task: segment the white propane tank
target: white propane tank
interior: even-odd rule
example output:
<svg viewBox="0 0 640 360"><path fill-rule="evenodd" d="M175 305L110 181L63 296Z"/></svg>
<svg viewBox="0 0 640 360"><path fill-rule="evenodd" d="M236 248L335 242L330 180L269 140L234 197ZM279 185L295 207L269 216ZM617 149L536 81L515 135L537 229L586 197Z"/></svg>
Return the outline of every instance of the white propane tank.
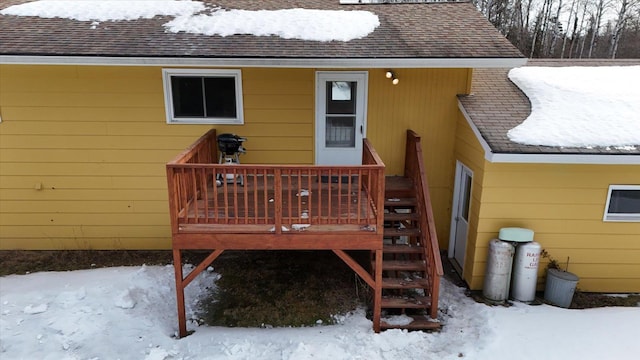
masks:
<svg viewBox="0 0 640 360"><path fill-rule="evenodd" d="M511 295L514 300L525 302L531 302L535 300L535 296L538 274L538 267L541 250L541 245L536 242L528 242L517 246L513 269L513 274Z"/></svg>
<svg viewBox="0 0 640 360"><path fill-rule="evenodd" d="M509 294L509 290L511 275L512 265L515 248L512 244L495 239L490 241L484 281L483 292L484 297L490 301L495 302L502 302L506 300Z"/></svg>

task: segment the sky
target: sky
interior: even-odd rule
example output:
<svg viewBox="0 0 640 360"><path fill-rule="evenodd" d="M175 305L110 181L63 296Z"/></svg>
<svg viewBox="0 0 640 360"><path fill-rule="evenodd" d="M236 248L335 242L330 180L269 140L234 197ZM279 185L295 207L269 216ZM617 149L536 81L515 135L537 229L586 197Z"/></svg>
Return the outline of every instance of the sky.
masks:
<svg viewBox="0 0 640 360"><path fill-rule="evenodd" d="M440 332L431 333L390 330L375 334L363 308L348 314L335 314L339 324L297 328L235 328L199 326L193 321L188 322L188 330L195 330L193 334L181 339L176 339L177 323L173 265L106 268L65 272L46 272L0 277L0 359L83 360L115 359L148 360L207 359L288 360L325 359L399 360L462 359L487 360L567 360L638 359L640 344L637 327L640 322L640 307L575 310L543 305L528 305L516 302L510 307L485 305L465 296L465 290L444 280L441 285L439 320L444 326ZM186 289L187 319L198 319L199 305L215 290L220 276L212 267L198 276ZM194 268L187 264L185 271Z"/></svg>

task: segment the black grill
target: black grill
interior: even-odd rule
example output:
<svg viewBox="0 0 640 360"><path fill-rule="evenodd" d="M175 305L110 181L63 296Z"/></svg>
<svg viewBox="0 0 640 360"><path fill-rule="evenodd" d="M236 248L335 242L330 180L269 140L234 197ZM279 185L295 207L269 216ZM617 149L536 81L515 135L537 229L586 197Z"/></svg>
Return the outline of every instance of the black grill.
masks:
<svg viewBox="0 0 640 360"><path fill-rule="evenodd" d="M226 155L233 155L241 151L242 142L246 141L246 138L242 138L234 134L226 133L225 134L221 134L217 137L218 149Z"/></svg>

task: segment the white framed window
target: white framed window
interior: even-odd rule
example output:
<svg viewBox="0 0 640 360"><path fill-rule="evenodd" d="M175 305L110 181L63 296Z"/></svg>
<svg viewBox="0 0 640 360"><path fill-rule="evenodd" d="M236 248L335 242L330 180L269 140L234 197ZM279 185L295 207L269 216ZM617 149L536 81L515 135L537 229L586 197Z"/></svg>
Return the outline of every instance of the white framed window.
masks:
<svg viewBox="0 0 640 360"><path fill-rule="evenodd" d="M167 123L172 124L182 123L187 124L244 124L243 114L242 87L241 71L224 69L163 69L163 80Z"/></svg>
<svg viewBox="0 0 640 360"><path fill-rule="evenodd" d="M640 185L610 185L609 188L603 221L617 221L640 222Z"/></svg>

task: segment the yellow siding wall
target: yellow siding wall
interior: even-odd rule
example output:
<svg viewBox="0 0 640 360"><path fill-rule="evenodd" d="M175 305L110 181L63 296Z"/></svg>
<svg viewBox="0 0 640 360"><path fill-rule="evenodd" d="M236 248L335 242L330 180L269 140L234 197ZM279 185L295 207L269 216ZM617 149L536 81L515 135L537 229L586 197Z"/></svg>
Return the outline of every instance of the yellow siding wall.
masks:
<svg viewBox="0 0 640 360"><path fill-rule="evenodd" d="M477 240L478 234L477 230L481 205L483 190L484 170L486 161L484 157L484 151L467 122L462 115L459 115L456 137L455 155L456 159L469 168L473 173L473 181L471 191L471 200L470 204L468 233L463 270L463 277L470 285L472 282L472 278L477 249ZM449 212L449 220L451 220L451 213Z"/></svg>
<svg viewBox="0 0 640 360"><path fill-rule="evenodd" d="M497 229L507 226L525 227L535 230L535 238L552 257L564 265L569 258L569 270L580 277L579 288L585 291L623 292L640 291L640 223L602 222L609 184L640 184L640 167L631 165L494 164L488 163L485 170L482 204L479 216L477 247L472 283L477 288L479 284L479 278L484 272L488 241L496 235ZM544 275L545 260L540 269L540 276Z"/></svg>
<svg viewBox="0 0 640 360"><path fill-rule="evenodd" d="M369 71L369 99L367 136L371 141L387 166L387 175L403 174L406 133L407 128L416 131L422 138L425 165L431 193L438 236L441 248L447 248L449 228L452 191L452 181L455 169L454 150L458 112L456 95L467 92L469 69L400 69L394 70L400 81L395 87L384 75L385 71L378 69Z"/></svg>
<svg viewBox="0 0 640 360"><path fill-rule="evenodd" d="M166 248L170 246L166 183L164 165L212 125L166 125L161 67L49 66L0 65L0 249L61 249ZM438 230L443 247L447 241L453 170L453 151L457 111L455 94L465 92L468 84L468 69L398 69L400 84L394 87L379 68L369 70L368 135L388 167L388 174L401 174L403 170L406 130L410 128L422 135ZM248 163L287 163L314 164L315 69L243 68L242 72L245 125L215 126L219 133L232 132L248 137L248 152L241 160Z"/></svg>
<svg viewBox="0 0 640 360"><path fill-rule="evenodd" d="M580 276L579 289L585 291L610 292L640 292L640 223L602 222L609 184L640 184L640 167L632 165L591 165L490 163L484 159L484 152L465 119L459 122L455 156L474 171L470 226L463 276L472 289L482 289L489 240L497 237L498 230L503 227L523 227L535 230L535 238L551 256L565 267L569 258L568 270ZM539 289L543 289L545 270L548 259L542 259L539 270Z"/></svg>
<svg viewBox="0 0 640 360"><path fill-rule="evenodd" d="M170 241L165 168L166 163L212 126L208 125L166 125L161 67L37 66L1 66L0 70L0 245L0 249L58 249L169 248ZM247 144L250 152L242 159L248 162L313 163L314 71L307 69L243 69L245 126L217 126L218 132L235 132L249 137Z"/></svg>

